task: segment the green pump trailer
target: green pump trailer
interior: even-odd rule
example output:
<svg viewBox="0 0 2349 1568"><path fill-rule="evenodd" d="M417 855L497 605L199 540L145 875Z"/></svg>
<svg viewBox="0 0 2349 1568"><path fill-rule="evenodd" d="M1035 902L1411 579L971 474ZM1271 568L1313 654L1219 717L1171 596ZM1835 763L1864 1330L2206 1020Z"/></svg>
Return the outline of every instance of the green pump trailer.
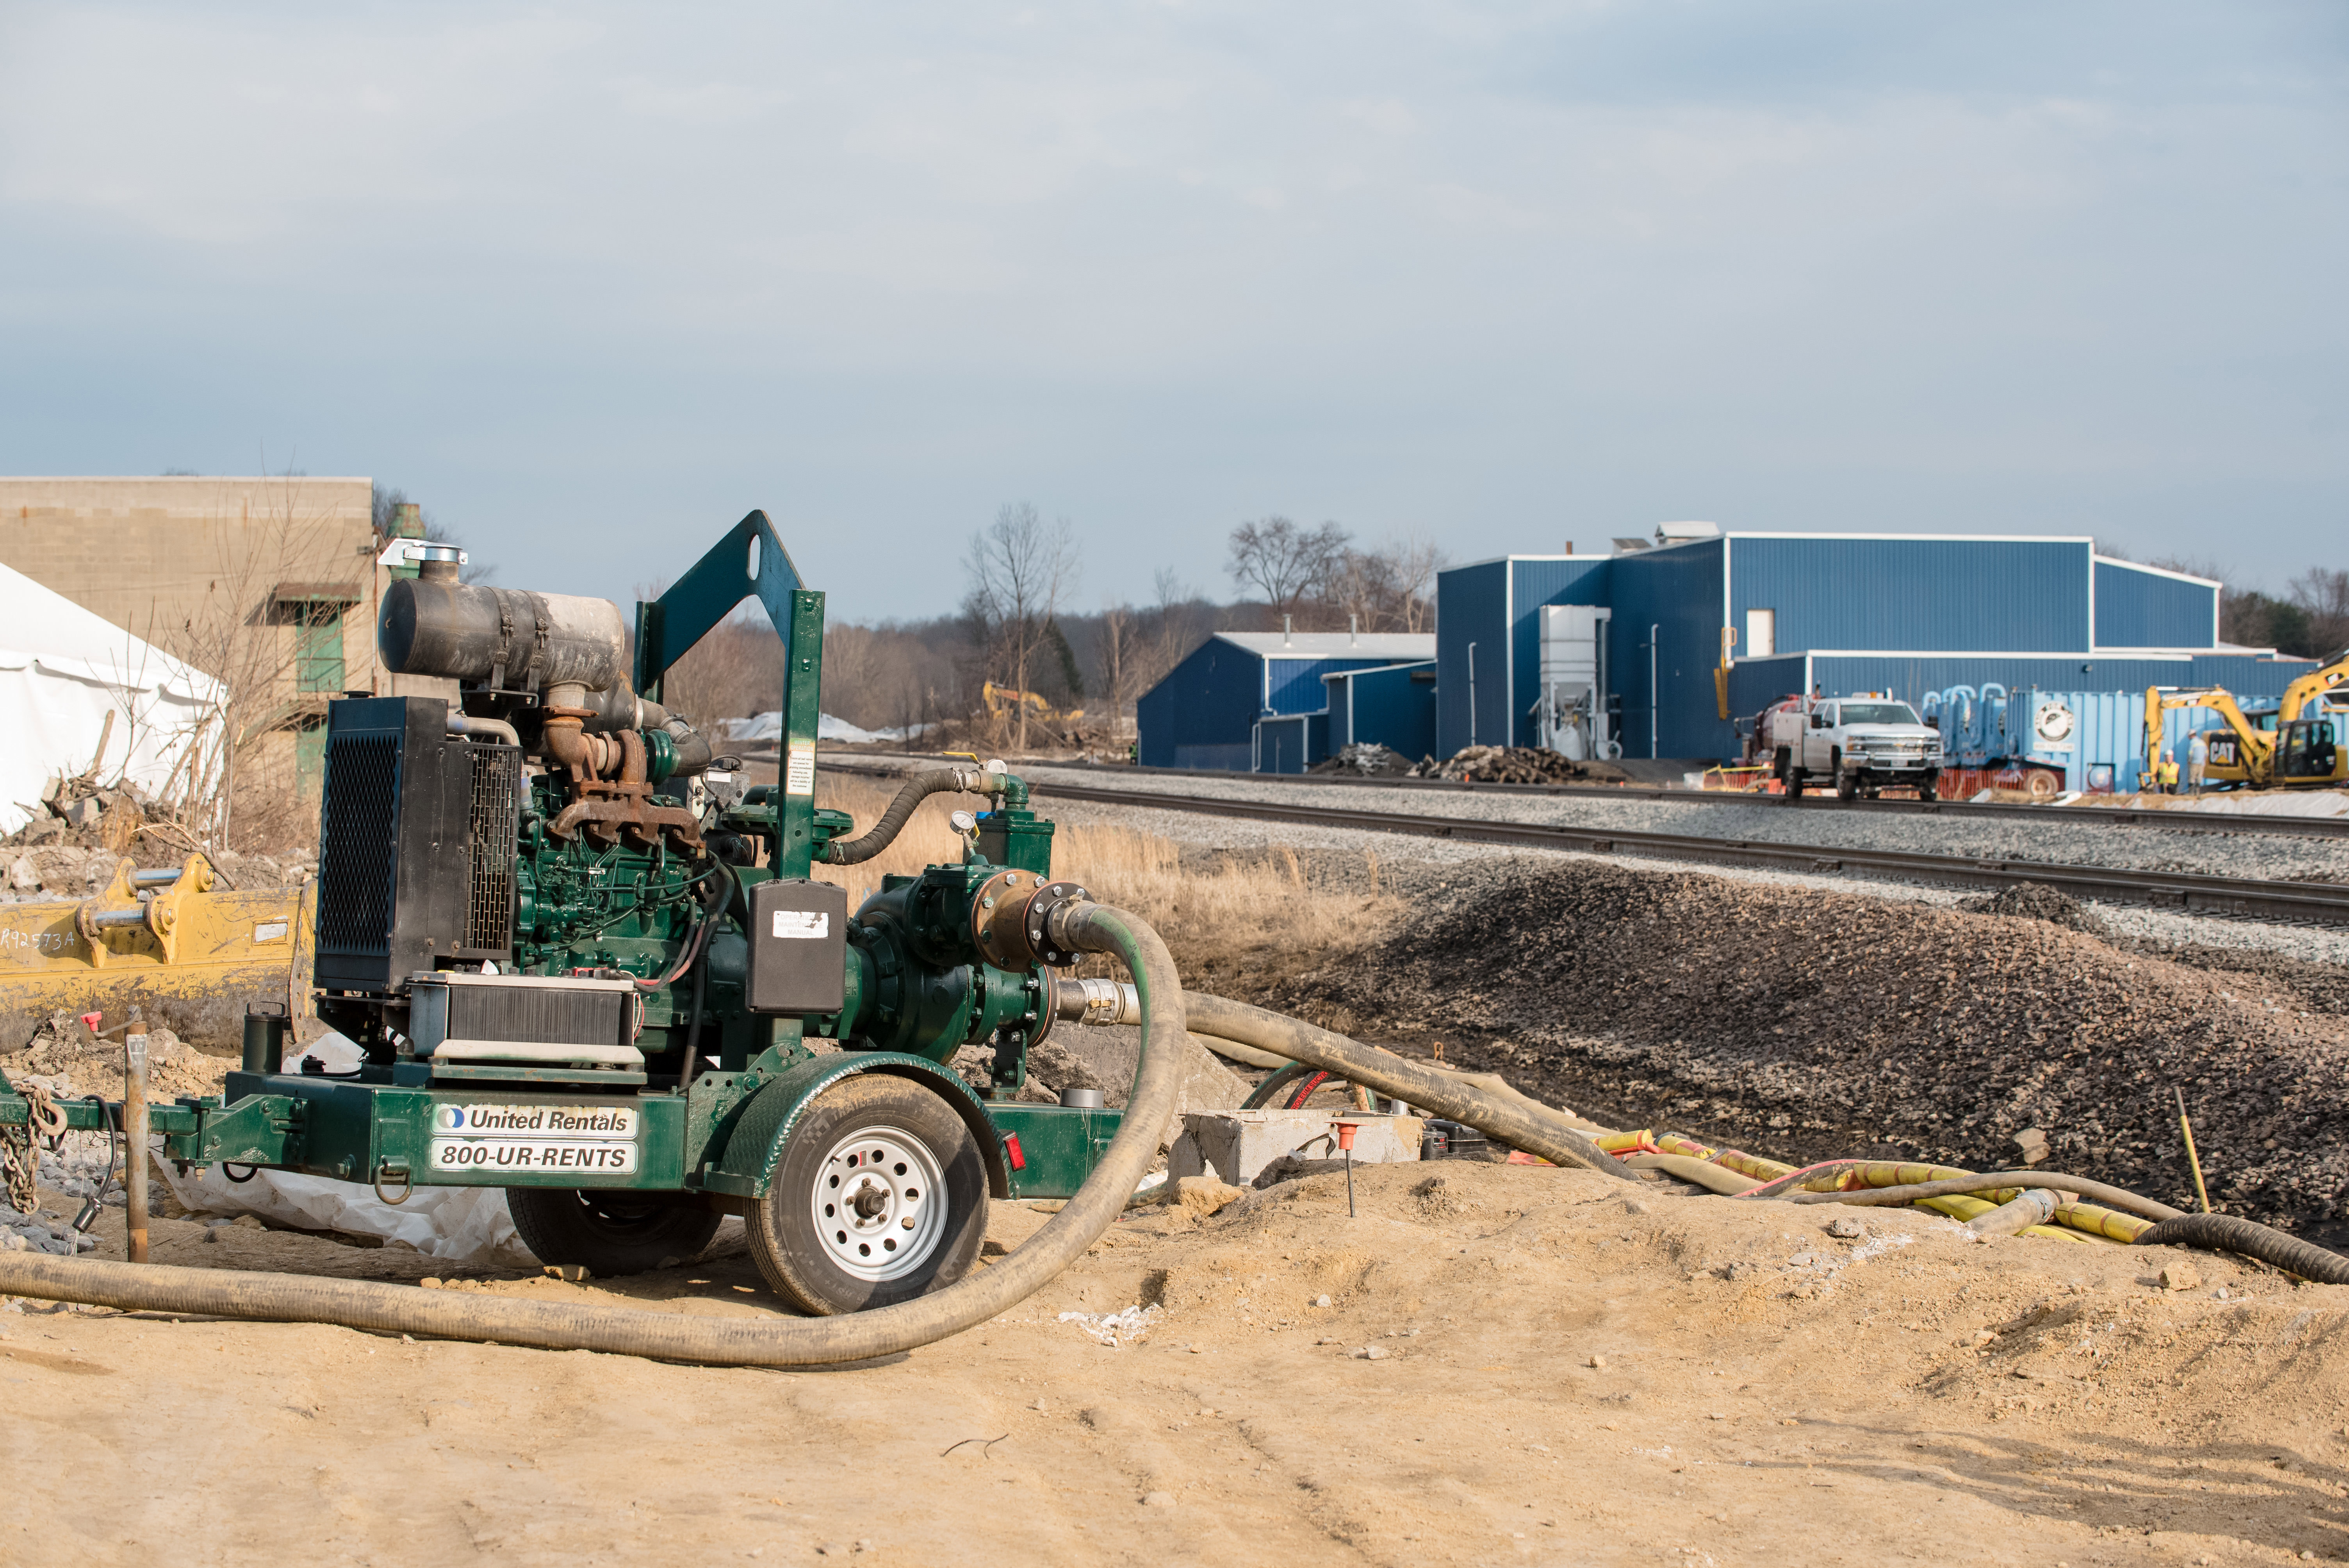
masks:
<svg viewBox="0 0 2349 1568"><path fill-rule="evenodd" d="M255 1006L223 1095L146 1108L168 1159L246 1181L257 1167L368 1183L388 1203L431 1185L502 1187L520 1236L544 1263L626 1274L695 1255L728 1213L742 1216L763 1277L793 1307L827 1315L909 1301L971 1272L985 1233L988 1198L1073 1195L1120 1126L1116 1109L1019 1100L1028 1054L1055 1024L1135 1021L1133 985L1064 975L1078 955L1053 947L1051 913L1088 892L1051 875L1052 828L999 762L916 775L863 838L846 815L814 805L824 596L805 588L764 512L751 512L627 628L612 602L462 583L454 551L429 548L418 576L391 584L378 631L387 669L456 681L459 698L357 696L328 705L311 1004L364 1055L355 1070L330 1074L311 1053L287 1072L285 1009ZM748 597L760 600L781 637L783 734L778 783L740 792L700 779L715 760L709 741L661 701L664 673ZM956 818L967 841L962 861L893 876L855 912L812 868L866 860L891 841L924 797L945 791L984 797L986 810ZM32 1131L109 1125L97 1102L31 1105L0 1081L0 1149L26 1161ZM948 1065L964 1045L991 1046L989 1082L976 1090Z"/></svg>

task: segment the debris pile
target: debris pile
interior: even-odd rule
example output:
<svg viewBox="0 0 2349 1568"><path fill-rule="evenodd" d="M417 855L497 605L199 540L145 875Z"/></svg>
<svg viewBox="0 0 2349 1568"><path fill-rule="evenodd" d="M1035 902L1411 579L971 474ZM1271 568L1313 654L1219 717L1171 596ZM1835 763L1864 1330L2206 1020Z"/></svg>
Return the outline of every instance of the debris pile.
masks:
<svg viewBox="0 0 2349 1568"><path fill-rule="evenodd" d="M2068 895L2040 883L2024 882L1961 902L1957 907L1973 913L2044 920L2064 928L2097 935L2106 934L2106 924Z"/></svg>
<svg viewBox="0 0 2349 1568"><path fill-rule="evenodd" d="M1308 773L1319 775L1346 774L1377 777L1422 777L1407 758L1381 744L1373 742L1349 745L1309 769ZM1432 767L1433 760L1430 758L1418 766Z"/></svg>
<svg viewBox="0 0 2349 1568"><path fill-rule="evenodd" d="M2038 1130L2054 1167L2133 1189L2182 1208L2194 1202L2172 1089L2184 1089L2215 1206L2323 1241L2341 1233L2349 1185L2349 1004L2343 986L2307 984L2299 965L2209 971L2195 955L2123 948L2051 922L1806 889L1585 863L1500 861L1348 962L1299 977L1270 1004L1317 1015L1354 1034L1372 1024L1444 1042L1446 1060L1505 1070L1531 1092L1621 1125L1663 1128L1799 1161L1845 1155L1916 1159L1987 1171L2013 1162L2021 1133Z"/></svg>
<svg viewBox="0 0 2349 1568"><path fill-rule="evenodd" d="M1537 748L1471 746L1440 764L1428 758L1409 770L1407 777L1475 782L1520 784L1558 784L1577 782L1622 782L1630 777L1621 769L1605 761L1575 761L1555 751Z"/></svg>
<svg viewBox="0 0 2349 1568"><path fill-rule="evenodd" d="M35 847L24 849L13 838L0 844L0 901L79 900L94 896L110 882L123 855L104 847L57 841L54 835ZM245 892L303 883L315 875L316 853L299 848L281 855L222 853L205 855L215 872L215 885ZM171 866L185 859L185 851L174 844L153 839L141 839L128 854L143 868Z"/></svg>

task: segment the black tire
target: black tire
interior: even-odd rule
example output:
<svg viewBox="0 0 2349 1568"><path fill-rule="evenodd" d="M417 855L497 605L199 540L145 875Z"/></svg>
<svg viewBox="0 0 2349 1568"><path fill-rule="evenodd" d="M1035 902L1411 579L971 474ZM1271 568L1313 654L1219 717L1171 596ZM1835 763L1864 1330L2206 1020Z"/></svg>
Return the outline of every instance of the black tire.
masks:
<svg viewBox="0 0 2349 1568"><path fill-rule="evenodd" d="M1919 787L1919 799L1928 802L1934 801L1938 799L1938 779L1929 776Z"/></svg>
<svg viewBox="0 0 2349 1568"><path fill-rule="evenodd" d="M1848 769L1842 769L1837 775L1836 792L1839 800L1848 803L1856 799L1859 791L1859 781L1855 772Z"/></svg>
<svg viewBox="0 0 2349 1568"><path fill-rule="evenodd" d="M1806 769L1799 768L1791 768L1786 774L1785 790L1787 798L1797 800L1803 797L1807 782L1807 774Z"/></svg>
<svg viewBox="0 0 2349 1568"><path fill-rule="evenodd" d="M980 1146L963 1119L937 1094L914 1080L869 1073L835 1083L803 1111L782 1151L768 1196L754 1204L748 1222L751 1254L770 1285L789 1304L811 1315L828 1315L888 1305L930 1294L962 1279L975 1264L987 1231L988 1186ZM846 1201L852 1191L871 1202L869 1210ZM901 1240L915 1250L897 1255Z"/></svg>
<svg viewBox="0 0 2349 1568"><path fill-rule="evenodd" d="M1781 747L1775 749L1774 759L1774 775L1783 786L1787 782L1791 769L1791 752L1789 748Z"/></svg>
<svg viewBox="0 0 2349 1568"><path fill-rule="evenodd" d="M583 1265L594 1275L613 1276L637 1274L691 1261L709 1245L721 1217L709 1209L675 1204L624 1190L577 1190L519 1187L505 1189L509 1211L522 1241L543 1264Z"/></svg>

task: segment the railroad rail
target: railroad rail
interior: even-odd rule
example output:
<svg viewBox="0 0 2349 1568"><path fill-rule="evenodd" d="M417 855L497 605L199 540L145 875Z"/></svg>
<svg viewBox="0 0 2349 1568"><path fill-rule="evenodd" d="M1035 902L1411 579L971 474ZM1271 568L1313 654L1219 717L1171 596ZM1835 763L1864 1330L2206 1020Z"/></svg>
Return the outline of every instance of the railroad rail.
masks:
<svg viewBox="0 0 2349 1568"><path fill-rule="evenodd" d="M1036 794L1092 803L1586 853L1629 853L1807 873L1856 873L1920 882L1997 889L2031 882L2086 899L2133 903L2198 913L2328 923L2349 923L2349 885L2095 867L2013 859L1991 859L1781 843L1766 841L1565 826L1117 789L1030 779Z"/></svg>
<svg viewBox="0 0 2349 1568"><path fill-rule="evenodd" d="M1030 765L1097 772L1105 777L1150 776L1302 785L1385 788L1428 791L1648 800L1700 805L1743 805L1790 810L1941 816L1958 820L2003 816L2064 823L2150 827L2171 831L2321 837L2349 837L2349 818L2288 817L2136 807L2062 807L2006 801L1888 799L1841 801L1828 792L1795 797L1659 786L1593 784L1511 784L1343 774L1272 774L1077 763L1038 762Z"/></svg>
<svg viewBox="0 0 2349 1568"><path fill-rule="evenodd" d="M2349 837L2349 818L2286 817L2138 807L2062 807L2003 801L1888 799L1841 801L1827 792L1799 797L1656 786L1597 784L1507 784L1350 774L1270 774L1029 759L1027 766L1096 774L1106 779L1152 777L1304 786L1394 789L1417 791L1647 800L1695 805L1742 805L1787 810L1939 816L1957 820L2005 817L2061 823L2152 828L2169 831L2328 838ZM831 752L825 765L868 772L893 772L898 769L864 769ZM773 764L772 753L744 752L751 761ZM905 763L927 759L927 754L905 754Z"/></svg>

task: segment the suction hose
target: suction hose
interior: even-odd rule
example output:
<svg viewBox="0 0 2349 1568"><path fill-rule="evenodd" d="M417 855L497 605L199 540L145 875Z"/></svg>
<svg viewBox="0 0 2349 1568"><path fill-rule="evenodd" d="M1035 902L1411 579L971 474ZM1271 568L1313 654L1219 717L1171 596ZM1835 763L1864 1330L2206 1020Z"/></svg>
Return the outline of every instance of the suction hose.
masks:
<svg viewBox="0 0 2349 1568"><path fill-rule="evenodd" d="M2349 1258L2240 1216L2215 1213L2186 1213L2161 1222L2137 1237L2135 1245L2175 1244L2230 1251L2257 1259L2292 1274L2320 1284L2349 1284Z"/></svg>
<svg viewBox="0 0 2349 1568"><path fill-rule="evenodd" d="M823 863L843 865L861 863L885 850L896 837L921 802L933 794L964 792L993 795L1009 792L1017 781L1003 774L967 769L925 770L909 778L873 828L858 839L827 843L817 857Z"/></svg>
<svg viewBox="0 0 2349 1568"><path fill-rule="evenodd" d="M1419 1065L1292 1018L1226 999L1194 993L1185 998L1188 1025L1194 1034L1238 1043L1343 1077L1359 1085L1462 1122L1504 1142L1562 1165L1578 1165L1637 1183L1640 1180L1571 1125L1563 1114L1525 1098L1497 1096L1486 1087Z"/></svg>
<svg viewBox="0 0 2349 1568"><path fill-rule="evenodd" d="M0 1253L0 1294L93 1304L124 1309L340 1325L363 1329L723 1365L795 1367L856 1361L913 1350L988 1321L1033 1294L1080 1257L1117 1217L1157 1153L1157 1140L1176 1102L1185 1068L1185 998L1172 959L1156 934L1132 914L1091 903L1071 903L1054 911L1052 935L1063 948L1114 954L1131 974L1143 1012L1141 1060L1123 1123L1092 1177L1037 1234L1005 1258L942 1291L906 1303L858 1314L763 1323L549 1304L336 1279L74 1260L30 1253Z"/></svg>

